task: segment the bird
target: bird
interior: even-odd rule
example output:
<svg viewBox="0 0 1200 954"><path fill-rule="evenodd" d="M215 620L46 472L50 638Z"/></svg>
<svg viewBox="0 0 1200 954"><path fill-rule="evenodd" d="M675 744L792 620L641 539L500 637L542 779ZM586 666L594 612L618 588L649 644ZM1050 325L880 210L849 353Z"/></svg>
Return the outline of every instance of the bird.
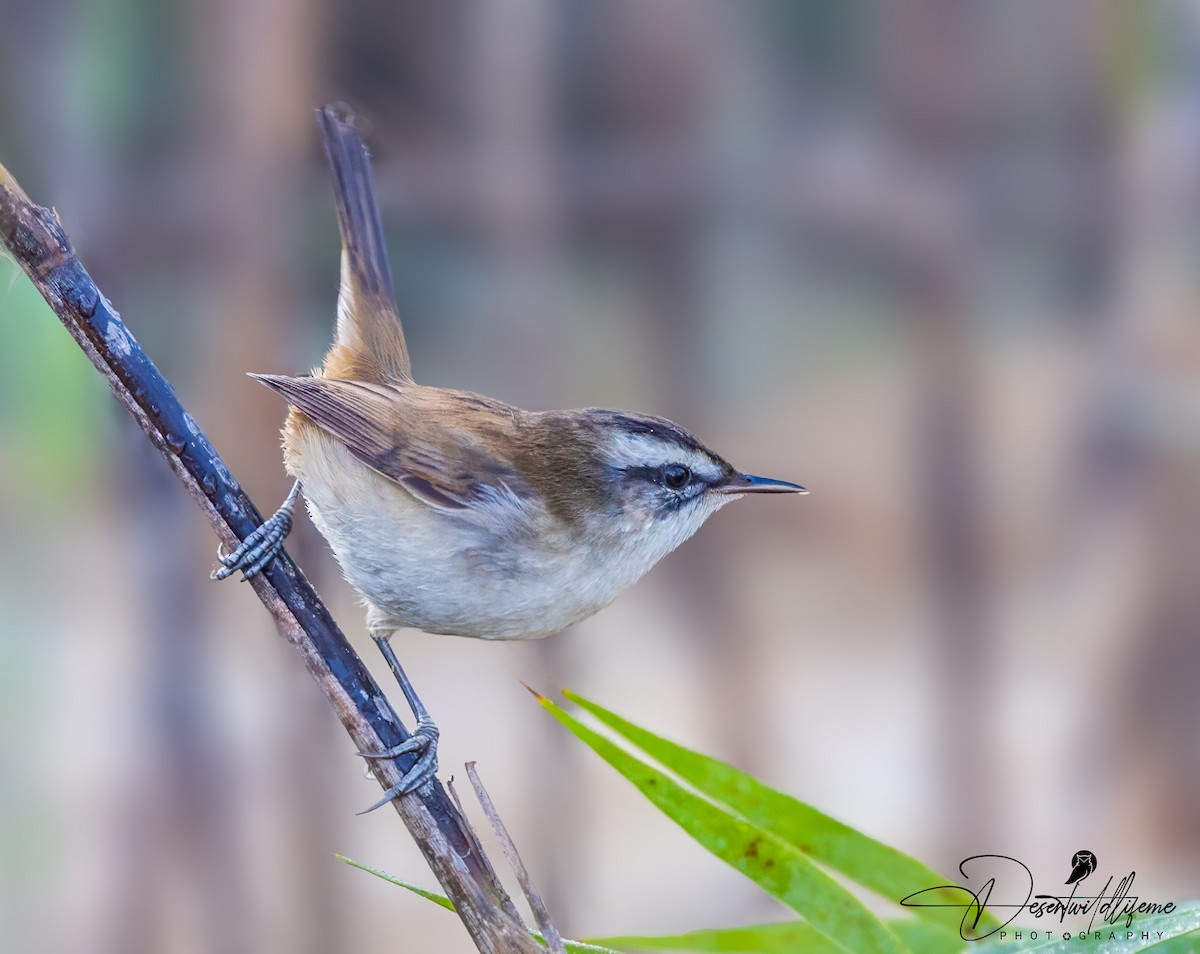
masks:
<svg viewBox="0 0 1200 954"><path fill-rule="evenodd" d="M422 786L436 774L438 729L414 690L388 640L400 628L482 639L534 639L550 635L597 612L688 538L719 508L743 495L808 492L799 484L742 473L685 429L662 417L608 409L529 411L472 392L416 384L394 291L368 152L349 108L334 103L317 110L317 119L332 177L342 249L335 337L321 366L308 375L253 374L290 405L282 433L285 468L296 481L279 511L228 554L218 549L217 579L237 572L250 579L274 558L291 528L298 493L349 582L367 604L367 625L418 720L411 738L375 758L415 753L418 760L380 804Z"/></svg>
<svg viewBox="0 0 1200 954"><path fill-rule="evenodd" d="M1081 882L1096 870L1097 859L1094 853L1088 850L1080 850L1072 856L1072 870L1065 884L1070 885Z"/></svg>

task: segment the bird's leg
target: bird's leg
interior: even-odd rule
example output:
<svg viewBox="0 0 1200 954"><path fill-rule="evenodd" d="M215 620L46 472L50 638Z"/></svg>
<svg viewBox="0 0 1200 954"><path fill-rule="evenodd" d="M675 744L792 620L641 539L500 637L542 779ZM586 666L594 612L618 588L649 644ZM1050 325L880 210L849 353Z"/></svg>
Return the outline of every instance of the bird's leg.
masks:
<svg viewBox="0 0 1200 954"><path fill-rule="evenodd" d="M217 557L222 566L211 573L212 579L223 580L240 569L243 573L243 580L248 580L261 571L282 549L283 542L292 529L295 506L301 483L297 480L277 512L248 535L235 550L226 555L218 546Z"/></svg>
<svg viewBox="0 0 1200 954"><path fill-rule="evenodd" d="M417 720L417 724L409 738L395 747L382 752L361 752L362 757L371 758L393 759L408 753L418 753L417 760L396 785L392 786L377 803L365 810L364 814L384 805L399 795L411 792L435 778L438 766L437 748L440 731L430 716L404 671L390 644L391 629L372 629L371 634L397 680Z"/></svg>

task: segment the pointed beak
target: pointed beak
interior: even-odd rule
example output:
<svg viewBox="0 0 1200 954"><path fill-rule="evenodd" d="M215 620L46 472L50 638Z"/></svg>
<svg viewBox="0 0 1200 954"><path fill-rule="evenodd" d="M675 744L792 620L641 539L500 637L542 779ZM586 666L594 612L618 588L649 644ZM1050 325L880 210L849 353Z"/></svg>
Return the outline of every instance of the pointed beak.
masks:
<svg viewBox="0 0 1200 954"><path fill-rule="evenodd" d="M789 493L804 494L809 493L805 487L791 482L745 474L732 477L728 482L713 487L714 492L723 494L736 495L751 493Z"/></svg>

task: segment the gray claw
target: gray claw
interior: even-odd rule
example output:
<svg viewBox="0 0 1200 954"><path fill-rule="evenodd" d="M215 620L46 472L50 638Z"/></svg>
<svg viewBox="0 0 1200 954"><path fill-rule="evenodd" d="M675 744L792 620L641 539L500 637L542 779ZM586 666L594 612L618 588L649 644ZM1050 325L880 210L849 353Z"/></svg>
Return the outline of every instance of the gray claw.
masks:
<svg viewBox="0 0 1200 954"><path fill-rule="evenodd" d="M430 719L419 720L410 738L385 752L359 752L362 757L392 759L411 752L420 752L419 758L410 770L375 803L358 814L367 814L387 804L397 797L414 791L433 780L438 768L437 748L440 731Z"/></svg>
<svg viewBox="0 0 1200 954"><path fill-rule="evenodd" d="M212 579L223 580L239 570L243 572L242 581L247 581L260 572L282 549L284 541L292 529L295 503L300 484L296 481L284 502L276 513L247 536L236 549L226 555L218 546L217 557L222 566L210 573Z"/></svg>

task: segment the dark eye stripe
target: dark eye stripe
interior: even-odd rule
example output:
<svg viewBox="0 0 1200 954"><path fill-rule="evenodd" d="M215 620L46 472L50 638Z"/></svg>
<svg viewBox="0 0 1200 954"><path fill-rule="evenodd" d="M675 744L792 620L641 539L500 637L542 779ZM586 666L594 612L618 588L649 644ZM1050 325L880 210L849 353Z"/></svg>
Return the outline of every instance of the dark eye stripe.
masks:
<svg viewBox="0 0 1200 954"><path fill-rule="evenodd" d="M681 490L696 478L693 472L683 464L668 464L660 466L634 465L622 469L623 473L628 477L667 487L672 490ZM676 478L678 482L672 482L667 473L675 469L679 470L682 480Z"/></svg>
<svg viewBox="0 0 1200 954"><path fill-rule="evenodd" d="M657 483L659 476L659 468L642 465L634 465L619 469L628 477L646 481L652 483Z"/></svg>

